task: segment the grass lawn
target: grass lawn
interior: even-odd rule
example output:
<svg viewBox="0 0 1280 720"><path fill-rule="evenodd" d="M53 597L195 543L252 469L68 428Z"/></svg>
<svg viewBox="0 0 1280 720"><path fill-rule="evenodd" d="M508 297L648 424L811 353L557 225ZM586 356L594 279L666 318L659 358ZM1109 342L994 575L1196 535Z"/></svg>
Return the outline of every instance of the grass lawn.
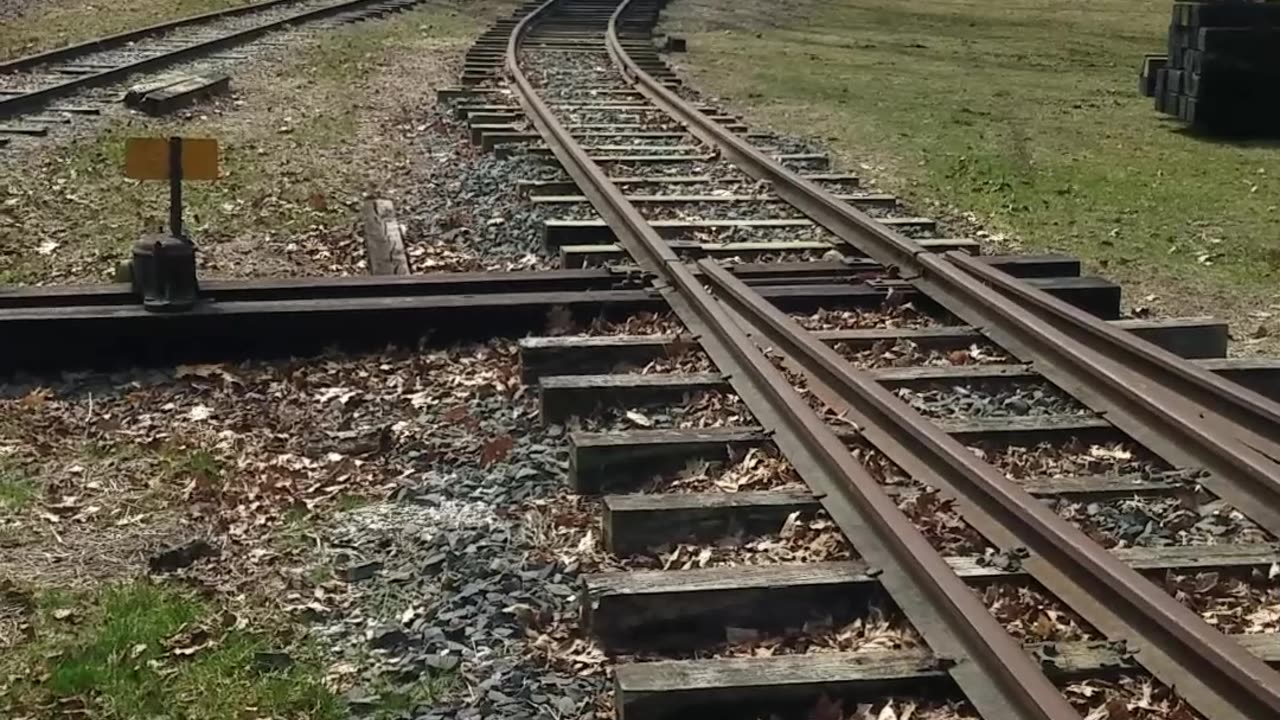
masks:
<svg viewBox="0 0 1280 720"><path fill-rule="evenodd" d="M108 6L83 0L42 3L14 18L5 20L4 32L0 34L0 59L11 59L106 35L118 33L185 17L247 4L261 0L115 0Z"/></svg>
<svg viewBox="0 0 1280 720"><path fill-rule="evenodd" d="M142 581L103 587L90 594L47 592L27 597L34 614L31 642L0 657L0 669L7 681L0 683L0 705L9 717L57 717L134 718L177 717L199 720L251 717L326 719L341 717L341 703L323 684L319 667L307 660L280 653L270 638L231 627L213 605L191 593ZM12 603L18 594L9 589L7 596Z"/></svg>
<svg viewBox="0 0 1280 720"><path fill-rule="evenodd" d="M797 134L824 138L849 165L923 209L957 221L966 212L1011 247L1028 251L1054 250L1081 256L1093 270L1124 284L1128 301L1169 314L1211 313L1232 320L1235 336L1262 350L1280 331L1280 143L1228 143L1194 137L1153 110L1151 101L1137 94L1136 77L1142 54L1162 51L1171 8L1167 0L1104 0L1078 5L1042 0L788 0L781 3L735 0L678 0L667 7L665 28L688 38L691 52L680 60L701 90L717 93L753 121Z"/></svg>

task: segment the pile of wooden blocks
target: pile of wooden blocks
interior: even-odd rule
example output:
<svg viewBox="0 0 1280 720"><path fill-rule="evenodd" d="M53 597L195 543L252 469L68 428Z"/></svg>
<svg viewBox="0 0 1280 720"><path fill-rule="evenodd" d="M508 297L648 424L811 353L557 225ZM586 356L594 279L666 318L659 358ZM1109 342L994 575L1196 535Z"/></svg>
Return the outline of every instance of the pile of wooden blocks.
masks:
<svg viewBox="0 0 1280 720"><path fill-rule="evenodd" d="M1147 55L1138 83L1141 93L1154 99L1156 109L1185 121L1197 130L1226 135L1280 135L1280 2L1249 2L1241 0L1219 0L1212 2L1174 2L1168 38L1168 55Z"/></svg>

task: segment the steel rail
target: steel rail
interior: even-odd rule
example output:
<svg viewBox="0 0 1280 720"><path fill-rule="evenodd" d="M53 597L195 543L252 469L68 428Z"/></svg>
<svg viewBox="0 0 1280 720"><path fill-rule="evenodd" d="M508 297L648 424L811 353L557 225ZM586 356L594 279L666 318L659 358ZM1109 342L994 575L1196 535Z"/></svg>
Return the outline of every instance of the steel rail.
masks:
<svg viewBox="0 0 1280 720"><path fill-rule="evenodd" d="M865 559L882 570L881 582L939 656L948 659L947 672L983 716L989 718L1036 718L1062 720L1079 717L1043 672L999 624L883 490L734 321L571 136L520 69L519 52L523 38L535 23L561 0L549 0L517 23L508 42L506 68L523 109L551 150L638 264L656 276L658 289L782 450ZM617 13L611 17L610 28L616 27Z"/></svg>
<svg viewBox="0 0 1280 720"><path fill-rule="evenodd" d="M380 1L376 0L346 0L335 4L293 14L286 17L181 48L154 57L146 58L88 75L73 78L63 82L0 100L0 118L11 117L44 105L54 100L89 88L111 83L136 73L176 62L185 58L229 45L237 44L286 26L319 19Z"/></svg>
<svg viewBox="0 0 1280 720"><path fill-rule="evenodd" d="M1252 519L1280 535L1280 451L1274 441L1280 405L1250 390L1209 377L1203 370L1138 338L1117 338L1082 313L1062 311L1024 283L977 270L957 256L936 256L778 163L695 108L643 70L627 53L612 26L607 36L607 49L621 72L652 101L750 176L771 182L775 193L848 244L902 275L960 319L976 327L1131 436L1177 466L1203 467L1211 472L1206 484ZM624 0L614 17L620 17L633 0ZM1000 288L994 293L984 282Z"/></svg>
<svg viewBox="0 0 1280 720"><path fill-rule="evenodd" d="M83 54L107 50L122 46L134 41L173 30L210 21L243 15L285 4L298 2L302 0L267 0L231 8L194 15L159 23L135 30L131 30L0 62L0 74L20 71Z"/></svg>
<svg viewBox="0 0 1280 720"><path fill-rule="evenodd" d="M946 253L947 259L984 283L1021 302L1024 306L1035 308L1041 317L1055 322L1056 327L1080 342L1126 353L1135 361L1157 372L1169 372L1171 382L1180 382L1178 396L1195 398L1198 404L1229 414L1231 420L1248 430L1240 433L1240 439L1280 461L1280 404L1243 387L1210 374L1162 348L1117 333L1102 320L1016 281L1005 273L985 267L971 257L955 253ZM1220 411L1222 398L1230 400L1225 411Z"/></svg>
<svg viewBox="0 0 1280 720"><path fill-rule="evenodd" d="M711 259L698 262L717 296L733 308L758 344L780 351L812 380L809 388L846 416L874 446L918 481L937 487L962 503L962 516L1002 550L1025 549L1032 554L1021 564L1034 578L1113 639L1122 639L1138 650L1137 661L1184 696L1206 717L1246 720L1280 716L1280 675L1084 534L925 417L913 410L896 396Z"/></svg>

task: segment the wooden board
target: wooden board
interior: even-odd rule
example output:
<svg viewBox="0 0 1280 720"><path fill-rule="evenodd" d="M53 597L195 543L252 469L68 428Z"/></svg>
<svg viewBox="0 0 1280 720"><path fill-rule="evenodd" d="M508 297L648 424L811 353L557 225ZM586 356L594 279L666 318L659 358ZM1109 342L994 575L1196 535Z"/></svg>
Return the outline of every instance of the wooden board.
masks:
<svg viewBox="0 0 1280 720"><path fill-rule="evenodd" d="M709 543L736 536L754 536L778 530L792 512L817 512L821 506L806 488L791 490L656 494L642 493L607 495L603 498L603 533L606 548L619 555L635 554L652 547L686 542ZM1149 478L1138 475L1035 478L1020 483L1030 494L1042 497L1068 497L1079 500L1101 500L1169 494L1186 487L1179 476ZM886 485L886 492L894 496L899 489Z"/></svg>
<svg viewBox="0 0 1280 720"><path fill-rule="evenodd" d="M662 357L669 357L698 348L691 338L654 334L650 336L606 336L530 337L520 341L521 372L528 384L546 374L567 373L588 374L610 372L617 368L638 368ZM1200 359L1225 356L1228 339L1228 324L1212 318L1172 318L1164 320L1110 320L1115 327L1122 328L1179 356ZM868 350L880 343L912 342L924 350L955 351L982 342L982 336L966 324L948 327L868 329L852 329L848 331L821 331L814 333L826 343L842 343L852 351Z"/></svg>
<svg viewBox="0 0 1280 720"><path fill-rule="evenodd" d="M918 694L926 682L939 691L949 686L943 666L925 650L903 651L868 651L849 653L817 653L772 657L626 663L615 668L615 700L619 720L664 720L677 717L722 717L738 711L750 717L808 709L820 694L851 699L878 700L888 693ZM1027 651L1040 660L1046 673L1056 680L1101 676L1138 668L1130 655L1112 643L1078 641L1027 647ZM1280 634L1235 635L1243 647L1270 664L1280 662Z"/></svg>
<svg viewBox="0 0 1280 720"><path fill-rule="evenodd" d="M570 483L578 493L593 494L631 490L656 475L677 470L692 460L718 461L725 458L730 450L762 446L767 440L759 427L725 426L705 429L673 429L570 433ZM1100 442L1120 438L1118 430L1105 420L1079 416L1038 416L1034 417L983 418L938 421L938 426L963 443L989 442L1010 445L1030 445L1075 437L1087 442ZM858 437L846 427L832 427L835 433L851 443Z"/></svg>
<svg viewBox="0 0 1280 720"><path fill-rule="evenodd" d="M813 227L813 221L803 218L759 220L734 219L700 220L655 220L649 224L663 237L681 237L700 232L730 231L739 228L766 229L781 229ZM548 251L558 250L562 245L573 244L609 243L617 241L612 230L603 220L549 220L544 223L544 245ZM889 227L924 232L931 232L936 229L936 221L926 218L903 217L877 219L878 222Z"/></svg>
<svg viewBox="0 0 1280 720"><path fill-rule="evenodd" d="M366 250L366 256L370 273L374 275L407 275L411 272L399 222L392 202L384 199L370 199L365 201L361 214Z"/></svg>

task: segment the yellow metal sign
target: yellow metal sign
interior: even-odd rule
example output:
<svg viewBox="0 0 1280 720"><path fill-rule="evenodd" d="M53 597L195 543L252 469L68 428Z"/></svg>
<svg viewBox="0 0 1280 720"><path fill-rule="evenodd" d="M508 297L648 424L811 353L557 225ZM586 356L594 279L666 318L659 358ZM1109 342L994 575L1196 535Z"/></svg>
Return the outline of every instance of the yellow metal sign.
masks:
<svg viewBox="0 0 1280 720"><path fill-rule="evenodd" d="M167 138L129 138L126 142L125 175L130 178L142 180L170 180L170 157L171 141ZM181 142L181 156L182 180L216 180L219 172L218 161L218 143L213 139L183 138Z"/></svg>

